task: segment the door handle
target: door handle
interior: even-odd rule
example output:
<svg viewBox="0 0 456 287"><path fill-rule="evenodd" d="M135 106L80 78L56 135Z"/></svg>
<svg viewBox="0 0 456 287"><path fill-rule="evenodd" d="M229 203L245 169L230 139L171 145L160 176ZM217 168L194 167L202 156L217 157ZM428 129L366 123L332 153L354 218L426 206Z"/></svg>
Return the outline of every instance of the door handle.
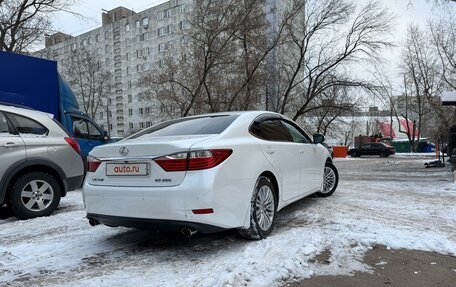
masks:
<svg viewBox="0 0 456 287"><path fill-rule="evenodd" d="M9 142L3 145L3 147L7 148L20 147L21 145L22 144L17 144L13 142Z"/></svg>
<svg viewBox="0 0 456 287"><path fill-rule="evenodd" d="M304 153L305 152L304 149L300 149L299 151L300 153Z"/></svg>
<svg viewBox="0 0 456 287"><path fill-rule="evenodd" d="M274 153L275 155L275 151L270 149L266 150L265 150L267 154L273 155Z"/></svg>

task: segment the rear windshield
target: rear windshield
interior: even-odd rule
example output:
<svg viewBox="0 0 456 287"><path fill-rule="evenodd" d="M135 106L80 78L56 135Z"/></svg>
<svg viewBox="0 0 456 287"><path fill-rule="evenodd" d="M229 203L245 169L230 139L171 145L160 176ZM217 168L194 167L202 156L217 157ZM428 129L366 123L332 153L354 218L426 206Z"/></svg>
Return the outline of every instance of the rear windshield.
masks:
<svg viewBox="0 0 456 287"><path fill-rule="evenodd" d="M221 115L217 116L212 116L192 118L185 118L164 122L151 127L137 133L127 138L129 139L135 139L144 136L152 137L167 136L197 135L214 134L221 134L238 116L236 115Z"/></svg>

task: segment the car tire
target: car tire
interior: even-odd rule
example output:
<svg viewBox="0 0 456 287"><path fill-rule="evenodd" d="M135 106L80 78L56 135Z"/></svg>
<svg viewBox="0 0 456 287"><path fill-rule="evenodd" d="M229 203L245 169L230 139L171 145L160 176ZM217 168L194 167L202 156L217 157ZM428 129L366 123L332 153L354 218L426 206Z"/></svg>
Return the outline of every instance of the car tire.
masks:
<svg viewBox="0 0 456 287"><path fill-rule="evenodd" d="M15 215L21 219L28 219L38 217L51 215L55 210L60 202L61 194L61 189L59 184L53 176L47 173L41 172L31 172L19 177L13 185L11 191L11 195L9 204Z"/></svg>
<svg viewBox="0 0 456 287"><path fill-rule="evenodd" d="M266 238L271 233L274 228L277 210L277 197L275 189L273 185L268 177L262 176L257 180L251 201L250 216L250 227L247 229L238 229L238 232L241 237L251 240L258 240Z"/></svg>
<svg viewBox="0 0 456 287"><path fill-rule="evenodd" d="M315 194L321 197L326 197L330 196L334 193L337 188L339 179L339 177L337 169L332 163L328 162L325 165L323 179L322 188L321 186L321 191Z"/></svg>
<svg viewBox="0 0 456 287"><path fill-rule="evenodd" d="M382 152L381 154L380 152L380 157L389 157L389 153L387 152Z"/></svg>

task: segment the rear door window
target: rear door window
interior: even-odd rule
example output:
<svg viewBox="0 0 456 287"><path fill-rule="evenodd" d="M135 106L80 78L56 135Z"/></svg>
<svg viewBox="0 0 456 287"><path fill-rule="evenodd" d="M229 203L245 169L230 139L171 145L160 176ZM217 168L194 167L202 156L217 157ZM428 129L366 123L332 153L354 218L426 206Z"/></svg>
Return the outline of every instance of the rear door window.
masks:
<svg viewBox="0 0 456 287"><path fill-rule="evenodd" d="M364 144L366 145L362 145L361 148L361 149L365 150L369 150L371 147L371 145L369 144Z"/></svg>
<svg viewBox="0 0 456 287"><path fill-rule="evenodd" d="M258 123L254 122L251 128L251 132L256 136L262 139L272 141L276 141L293 142L293 139L288 130L287 130L279 119L269 119Z"/></svg>
<svg viewBox="0 0 456 287"><path fill-rule="evenodd" d="M166 136L200 135L219 134L223 132L238 116L236 115L221 115L219 116L214 116L190 118L186 118L164 122L146 129L129 137L128 139L133 139L145 136L151 137Z"/></svg>
<svg viewBox="0 0 456 287"><path fill-rule="evenodd" d="M15 114L9 113L7 113L8 118L9 118L15 127L17 131L21 134L42 135L47 135L48 133L48 129L41 124L34 120L30 118Z"/></svg>
<svg viewBox="0 0 456 287"><path fill-rule="evenodd" d="M0 112L0 136L5 134L8 135L10 134L10 130L8 122L5 116Z"/></svg>

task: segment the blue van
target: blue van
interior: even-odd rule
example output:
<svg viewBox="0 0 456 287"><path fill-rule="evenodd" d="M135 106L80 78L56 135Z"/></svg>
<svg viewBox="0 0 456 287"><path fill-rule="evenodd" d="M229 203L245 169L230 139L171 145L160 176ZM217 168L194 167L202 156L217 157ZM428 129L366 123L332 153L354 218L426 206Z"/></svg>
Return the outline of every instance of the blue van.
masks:
<svg viewBox="0 0 456 287"><path fill-rule="evenodd" d="M88 154L94 147L108 143L110 140L106 132L96 123L89 117L79 109L79 105L71 89L58 73L57 66L57 62L9 52L0 52L0 101L4 104L12 104L27 107L54 115L54 119L60 123L67 131L70 135L76 139L80 146L81 150L81 155L85 161Z"/></svg>

